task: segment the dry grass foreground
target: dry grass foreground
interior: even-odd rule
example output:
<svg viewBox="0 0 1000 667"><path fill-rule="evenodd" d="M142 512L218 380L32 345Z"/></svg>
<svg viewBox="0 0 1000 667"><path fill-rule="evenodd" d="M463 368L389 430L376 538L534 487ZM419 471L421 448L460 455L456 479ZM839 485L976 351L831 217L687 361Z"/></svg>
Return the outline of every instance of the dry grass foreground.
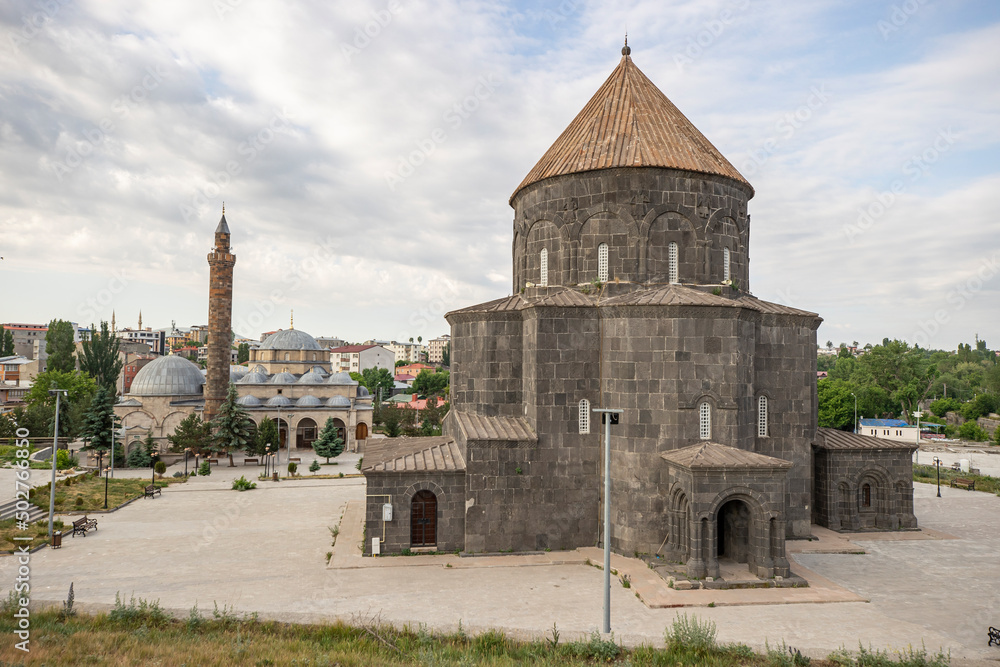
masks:
<svg viewBox="0 0 1000 667"><path fill-rule="evenodd" d="M56 513L83 513L103 510L105 501L105 478L89 473L56 481L55 508ZM144 478L112 478L107 481L107 505L110 510L143 495L143 489L152 482L151 476ZM31 502L44 510L48 511L50 499L50 483L32 489ZM169 477L155 480L155 486L165 487L173 483L179 483L187 481L184 477L175 478Z"/></svg>
<svg viewBox="0 0 1000 667"><path fill-rule="evenodd" d="M0 613L0 633L9 639L0 648L0 662L4 667L18 665L247 665L258 667L278 665L339 665L365 667L376 665L474 665L503 666L524 664L562 666L605 664L631 665L788 666L816 665L871 666L892 665L941 667L949 664L949 657L912 650L899 656L869 651L839 651L825 660L810 660L782 646L772 648L765 654L757 654L744 645L718 645L714 623L681 614L665 632L666 648L642 647L628 650L595 634L587 641L563 642L555 625L546 640L516 641L495 630L472 637L460 630L448 635L431 633L422 628L400 630L379 622L378 618L356 619L354 625L295 625L260 621L225 608L206 614L192 608L188 619L172 619L154 602L117 599L113 611L95 616L74 613L71 597L63 608L32 613L30 654L15 649L14 601L9 597Z"/></svg>

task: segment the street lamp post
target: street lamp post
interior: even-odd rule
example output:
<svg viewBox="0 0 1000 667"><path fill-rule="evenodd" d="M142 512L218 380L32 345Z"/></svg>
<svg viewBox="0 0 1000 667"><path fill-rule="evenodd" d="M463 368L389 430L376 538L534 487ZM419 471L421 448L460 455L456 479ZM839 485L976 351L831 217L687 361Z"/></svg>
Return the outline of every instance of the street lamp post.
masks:
<svg viewBox="0 0 1000 667"><path fill-rule="evenodd" d="M151 464L151 484L155 486L155 465L156 461L155 460L158 455L158 452L150 452Z"/></svg>
<svg viewBox="0 0 1000 667"><path fill-rule="evenodd" d="M939 457L935 456L933 460L933 464L935 465L937 473L937 497L941 498L940 481L940 465L942 461Z"/></svg>
<svg viewBox="0 0 1000 667"><path fill-rule="evenodd" d="M108 470L106 467L105 472L105 490L104 509L108 508Z"/></svg>
<svg viewBox="0 0 1000 667"><path fill-rule="evenodd" d="M68 394L68 390L58 389L49 389L49 395L55 395L56 399L53 442L52 449L52 464L50 492L50 505L48 529L48 536L51 541L53 533L55 494L57 463L58 439L59 421L60 399L61 394Z"/></svg>
<svg viewBox="0 0 1000 667"><path fill-rule="evenodd" d="M605 427L604 450L604 577L603 633L607 634L611 632L610 615L610 508L611 477L610 472L610 428L613 423L618 423L618 419L623 410L619 409L593 409L593 413L601 413Z"/></svg>
<svg viewBox="0 0 1000 667"><path fill-rule="evenodd" d="M854 398L854 419L853 430L854 434L858 434L857 423L857 396L852 391L851 394Z"/></svg>
<svg viewBox="0 0 1000 667"><path fill-rule="evenodd" d="M188 457L190 450L190 448L185 448L184 451L185 473L184 473L186 478L187 477L188 471Z"/></svg>

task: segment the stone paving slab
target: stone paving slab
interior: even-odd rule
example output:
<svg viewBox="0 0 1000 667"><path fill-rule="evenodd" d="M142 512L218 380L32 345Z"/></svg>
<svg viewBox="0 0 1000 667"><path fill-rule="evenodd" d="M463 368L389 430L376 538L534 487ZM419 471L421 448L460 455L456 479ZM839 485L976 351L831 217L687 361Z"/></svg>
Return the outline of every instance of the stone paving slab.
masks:
<svg viewBox="0 0 1000 667"><path fill-rule="evenodd" d="M379 615L384 622L451 632L460 624L469 632L497 628L518 637L543 637L555 623L568 641L598 629L601 621L603 573L582 563L534 567L375 567L340 570L327 568L326 553L332 551L329 527L337 524L350 502L364 503L364 480L352 479L270 484L245 493L225 491L214 472L201 489L169 490L152 502L137 502L101 519L101 531L31 555L32 601L36 604L61 604L72 581L81 610L107 610L118 594L156 601L181 618L195 605L210 613L215 603L261 614L261 618L295 622L351 621ZM916 485L915 508L921 526L952 535L957 539L893 541L858 538L867 555L796 553L793 568L812 582L816 574L870 602L699 607L696 615L718 624L720 642L742 642L758 649L784 641L813 657L824 657L841 646L897 649L911 645L952 651L954 665L985 664L1000 657L1000 649L986 646L986 627L1000 623L996 591L1000 589L1000 497L945 488L941 499L934 498L935 488ZM619 584L612 587L612 630L625 645L662 644L663 631L681 609L650 608ZM0 594L5 595L16 579L17 559L0 556Z"/></svg>

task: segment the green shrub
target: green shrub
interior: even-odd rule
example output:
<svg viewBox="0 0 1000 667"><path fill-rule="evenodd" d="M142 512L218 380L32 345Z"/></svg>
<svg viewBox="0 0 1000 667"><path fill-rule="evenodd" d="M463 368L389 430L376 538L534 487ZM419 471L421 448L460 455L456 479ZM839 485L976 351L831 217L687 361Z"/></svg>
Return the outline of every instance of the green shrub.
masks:
<svg viewBox="0 0 1000 667"><path fill-rule="evenodd" d="M162 476L166 471L167 467L164 461L161 460L156 462L154 466L154 470L158 475Z"/></svg>
<svg viewBox="0 0 1000 667"><path fill-rule="evenodd" d="M207 476L211 475L211 466L208 460L204 460L200 465L198 469L198 474L202 476Z"/></svg>
<svg viewBox="0 0 1000 667"><path fill-rule="evenodd" d="M295 476L297 469L297 464L294 462L290 461L287 466L287 469L290 476Z"/></svg>
<svg viewBox="0 0 1000 667"><path fill-rule="evenodd" d="M232 489L235 490L242 491L254 489L257 487L256 483L251 482L246 479L245 476L241 476L241 477L233 481L232 485Z"/></svg>
<svg viewBox="0 0 1000 667"><path fill-rule="evenodd" d="M310 465L308 470L314 474L318 471L319 471L321 467L318 461L314 459Z"/></svg>
<svg viewBox="0 0 1000 667"><path fill-rule="evenodd" d="M699 653L704 653L716 647L717 628L715 623L710 620L702 622L694 615L689 618L687 614L678 614L670 627L665 630L665 641L669 649L677 649Z"/></svg>
<svg viewBox="0 0 1000 667"><path fill-rule="evenodd" d="M63 449L57 451L56 459L57 469L62 470L76 467L78 464L78 460L70 455L68 451Z"/></svg>
<svg viewBox="0 0 1000 667"><path fill-rule="evenodd" d="M623 649L613 641L613 636L605 641L595 630L587 642L571 642L564 644L560 651L564 655L571 657L592 660L599 662L612 662L622 653Z"/></svg>
<svg viewBox="0 0 1000 667"><path fill-rule="evenodd" d="M143 446L137 445L129 453L126 460L128 467L133 468L139 468L148 467L151 462L151 458Z"/></svg>

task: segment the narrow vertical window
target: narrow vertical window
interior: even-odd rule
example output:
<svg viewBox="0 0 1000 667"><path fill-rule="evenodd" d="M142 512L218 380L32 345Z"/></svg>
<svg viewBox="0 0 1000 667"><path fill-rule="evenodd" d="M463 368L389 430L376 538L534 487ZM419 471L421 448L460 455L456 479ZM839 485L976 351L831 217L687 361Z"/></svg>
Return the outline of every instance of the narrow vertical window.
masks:
<svg viewBox="0 0 1000 667"><path fill-rule="evenodd" d="M768 402L766 396L760 396L758 400L758 437L767 437L768 433Z"/></svg>
<svg viewBox="0 0 1000 667"><path fill-rule="evenodd" d="M544 287L548 285L548 250L543 248L540 254L540 275L539 284Z"/></svg>
<svg viewBox="0 0 1000 667"><path fill-rule="evenodd" d="M601 243L598 247L598 281L602 282L607 282L609 277L609 269L608 265L609 261L608 246L606 243Z"/></svg>
<svg viewBox="0 0 1000 667"><path fill-rule="evenodd" d="M590 434L590 407L589 400L585 399L581 399L579 402L579 413L578 417L579 423L579 434Z"/></svg>
<svg viewBox="0 0 1000 667"><path fill-rule="evenodd" d="M730 263L730 250L727 248L723 248L723 270L724 272L723 281L727 281L731 280Z"/></svg>
<svg viewBox="0 0 1000 667"><path fill-rule="evenodd" d="M668 278L670 283L674 284L678 283L678 245L674 242L670 242L668 246Z"/></svg>
<svg viewBox="0 0 1000 667"><path fill-rule="evenodd" d="M707 402L702 402L699 406L699 436L701 440L711 440L711 405Z"/></svg>

